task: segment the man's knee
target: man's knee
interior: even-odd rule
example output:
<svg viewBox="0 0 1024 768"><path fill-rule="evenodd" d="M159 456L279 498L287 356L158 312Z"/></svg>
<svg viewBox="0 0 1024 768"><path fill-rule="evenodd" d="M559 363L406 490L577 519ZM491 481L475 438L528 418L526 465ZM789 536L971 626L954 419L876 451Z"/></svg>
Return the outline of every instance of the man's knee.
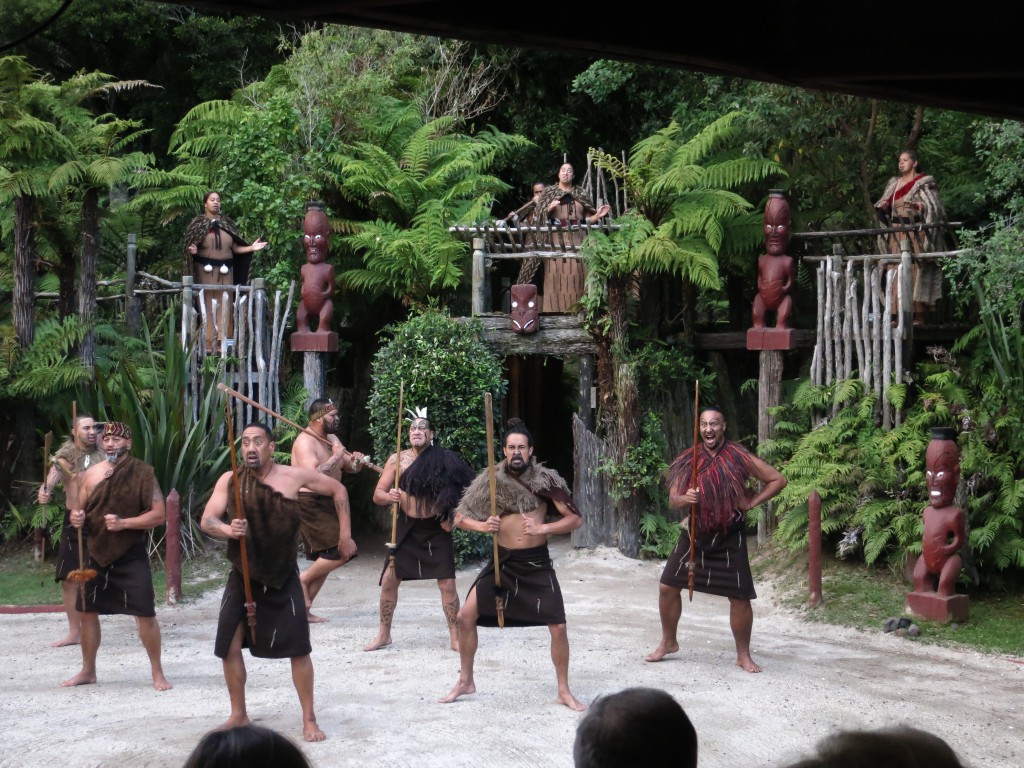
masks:
<svg viewBox="0 0 1024 768"><path fill-rule="evenodd" d="M549 630L551 635L552 641L559 641L567 639L567 626L564 622L560 624L554 624L548 625Z"/></svg>

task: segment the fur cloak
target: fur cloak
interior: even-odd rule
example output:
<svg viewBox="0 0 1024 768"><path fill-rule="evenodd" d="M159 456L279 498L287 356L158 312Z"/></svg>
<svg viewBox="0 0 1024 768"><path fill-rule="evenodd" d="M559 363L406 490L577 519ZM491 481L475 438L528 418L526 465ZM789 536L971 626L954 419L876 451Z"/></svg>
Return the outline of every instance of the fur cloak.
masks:
<svg viewBox="0 0 1024 768"><path fill-rule="evenodd" d="M110 475L95 486L85 507L89 554L100 566L107 567L127 553L132 546L144 540L148 532L139 530L108 531L103 517L108 514L116 514L123 518L138 517L152 508L154 492L157 486L153 468L139 459L126 454L114 465Z"/></svg>
<svg viewBox="0 0 1024 768"><path fill-rule="evenodd" d="M524 513L548 504L548 514L558 514L551 503L557 501L567 506L573 514L581 515L572 498L568 486L558 473L533 460L523 473L517 476L507 470L507 461L503 460L496 466L496 507L499 516L516 513ZM485 470L476 477L464 493L456 511L476 520L485 520L491 515L489 473Z"/></svg>

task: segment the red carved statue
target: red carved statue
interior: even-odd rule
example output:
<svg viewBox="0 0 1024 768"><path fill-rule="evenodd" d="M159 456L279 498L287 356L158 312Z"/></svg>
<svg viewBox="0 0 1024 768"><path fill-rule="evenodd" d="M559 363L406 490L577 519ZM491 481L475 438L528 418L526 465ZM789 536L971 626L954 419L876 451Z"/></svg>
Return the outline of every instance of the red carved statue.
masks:
<svg viewBox="0 0 1024 768"><path fill-rule="evenodd" d="M924 528L922 542L922 554L914 567L914 592L908 594L908 607L914 612L936 621L963 620L967 619L967 595L956 595L956 584L962 565L960 551L966 540L966 517L964 511L952 503L960 478L959 452L954 429L934 428L926 454L926 481L930 502L923 512Z"/></svg>
<svg viewBox="0 0 1024 768"><path fill-rule="evenodd" d="M793 260L786 252L790 237L791 227L790 207L782 190L770 190L769 199L765 207L765 239L767 252L758 258L758 292L753 305L753 329L765 329L765 311L776 311L775 328L787 330L792 308L792 300L788 293L792 285L794 268Z"/></svg>
<svg viewBox="0 0 1024 768"><path fill-rule="evenodd" d="M337 351L337 334L331 331L330 327L333 311L334 269L326 260L330 244L330 231L329 220L320 202L308 202L306 206L306 213L303 225L303 242L308 261L300 270L302 280L301 301L296 313L296 331L291 337L291 347L293 351ZM317 328L313 332L310 321L312 317L317 317Z"/></svg>
<svg viewBox="0 0 1024 768"><path fill-rule="evenodd" d="M517 284L511 286L511 314L512 330L517 334L531 334L537 332L539 318L538 305L537 286L533 284Z"/></svg>

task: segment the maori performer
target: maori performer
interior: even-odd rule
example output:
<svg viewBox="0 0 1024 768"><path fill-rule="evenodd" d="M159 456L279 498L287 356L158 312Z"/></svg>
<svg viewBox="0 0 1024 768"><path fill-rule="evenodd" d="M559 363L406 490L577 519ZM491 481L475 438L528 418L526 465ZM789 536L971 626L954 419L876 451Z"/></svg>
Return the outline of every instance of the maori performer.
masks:
<svg viewBox="0 0 1024 768"><path fill-rule="evenodd" d="M751 602L756 596L749 565L745 531L745 513L777 495L788 483L782 474L739 444L725 439L726 425L724 414L718 407L710 406L699 413L699 425L701 444L697 452L697 488L691 486L694 449L686 449L671 465L668 476L670 508L688 510L691 505L697 504L695 543L695 591L728 597L730 602L730 624L737 651L736 665L753 674L762 670L749 655L753 616ZM661 661L665 656L678 651L677 629L682 610L681 590L688 585L688 567L691 532L684 529L676 548L666 563L659 586L659 607L663 639L646 660L652 662ZM765 485L752 495L746 486L752 477Z"/></svg>
<svg viewBox="0 0 1024 768"><path fill-rule="evenodd" d="M556 702L580 712L586 707L571 694L568 682L569 645L563 599L547 546L548 535L568 533L582 526L582 518L563 479L556 472L533 460L533 437L523 423L514 419L507 430L503 450L505 458L496 468L496 514L491 513L489 473L485 470L469 486L456 510L455 524L463 529L496 535L502 590L496 590L493 559L481 572L471 587L458 617L461 669L457 683L440 702L448 703L475 691L474 661L478 643L477 626L497 626L497 597L503 598L504 623L508 626L548 626L551 637L551 655L555 667L558 692Z"/></svg>
<svg viewBox="0 0 1024 768"><path fill-rule="evenodd" d="M937 185L933 176L920 172L918 155L914 150L905 149L898 155L898 175L890 178L881 198L875 203L876 213L883 226L905 226L946 222L946 212L937 190ZM923 325L925 314L942 297L942 271L937 261L914 260L912 277L914 325ZM912 254L944 250L946 246L944 233L940 228L905 232L892 232L881 241L883 249L897 256L902 252L902 241L908 241ZM898 311L898 294L894 290L893 314Z"/></svg>
<svg viewBox="0 0 1024 768"><path fill-rule="evenodd" d="M347 493L339 481L315 470L276 464L271 459L275 447L269 427L256 421L243 428L240 443L244 461L237 480L244 515L236 515L232 471L224 473L216 484L201 521L203 532L228 541L227 554L233 566L224 592L215 643L215 655L222 659L232 712L222 728L250 725L245 698L246 671L242 650L246 646L253 656L261 658L291 658L292 677L302 709L304 740L321 742L327 736L318 726L314 710L313 673L309 628L296 559L301 512L297 500L300 489L332 497L339 519L344 520L339 545L342 563L356 556L356 545L348 534ZM255 641L251 641L247 630L244 579L249 577L255 602ZM247 552L248 573L243 575L242 538ZM230 513L230 522L223 522L226 513Z"/></svg>
<svg viewBox="0 0 1024 768"><path fill-rule="evenodd" d="M65 512L56 561L55 581L61 583L63 604L68 618L69 630L65 637L51 643L52 648L79 644L81 619L76 607L77 584L66 578L70 572L84 566L80 563L77 543L79 530L71 524L70 515L72 509L80 508L78 493L82 475L86 469L103 461L105 457L97 442L96 428L93 416L83 413L75 416L71 436L50 459L51 466L38 493L38 504L48 504L52 500L54 488L58 485L63 485L65 493Z"/></svg>
<svg viewBox="0 0 1024 768"><path fill-rule="evenodd" d="M459 599L456 587L454 545L451 532L455 508L464 490L474 478L473 471L457 452L434 445L434 432L425 408L413 410L409 430L410 449L390 456L374 490L373 501L378 505L398 504L399 514L394 551L394 570L390 566L390 557L386 557L379 583L381 587L379 630L373 641L364 647L365 651L377 650L392 643L391 628L400 585L405 580L423 580L436 579L449 632L451 650L459 651L456 619L459 609ZM394 488L396 467L400 470L398 488Z"/></svg>
<svg viewBox="0 0 1024 768"><path fill-rule="evenodd" d="M172 688L162 669L160 628L155 617L155 600L145 532L165 523L164 498L151 466L129 455L132 443L130 428L123 422L106 422L101 439L105 460L89 467L83 475L77 498L82 507L71 511L72 526L87 528L90 568L96 570L96 576L84 584L84 602L80 594L77 603L81 624L82 670L62 683L64 687L97 683L96 659L101 639L99 614L135 615L140 638L149 658L154 688L160 692Z"/></svg>
<svg viewBox="0 0 1024 768"><path fill-rule="evenodd" d="M583 189L574 184L574 167L565 162L559 169L557 183L547 187L538 196L534 205L541 223L550 222L569 229L563 234L564 245L576 250L584 238L584 232L577 228L582 224L596 224L611 211L607 202L598 208ZM580 297L551 290L554 285L573 282L583 285L583 263L577 260L567 261L545 259L541 309L548 313L563 313ZM524 284L532 282L541 259L533 258L524 260L516 284Z"/></svg>
<svg viewBox="0 0 1024 768"><path fill-rule="evenodd" d="M195 217L188 225L185 232L186 273L193 276L197 289L204 288L206 312L206 349L209 354L214 350L214 300L218 306L216 321L220 323L223 292L217 292L216 286L248 284L251 253L264 249L267 243L258 238L251 245L241 237L235 224L229 217L221 214L221 198L217 192L209 191L203 198L203 214ZM228 327L220 329L220 338L233 336L232 324L233 312L228 310Z"/></svg>
<svg viewBox="0 0 1024 768"><path fill-rule="evenodd" d="M312 603L331 572L343 564L341 552L345 539L351 540L350 525L350 508L348 492L343 486L345 500L343 509L337 509L332 497L314 493L304 488L299 493L298 499L301 510L300 534L304 545L305 557L313 563L300 575L309 623L320 623L328 620L310 613ZM335 405L330 399L320 398L310 403L308 428L322 439L302 431L296 436L291 453L291 466L314 470L341 482L343 472L356 473L362 469L364 454L357 452L348 452L337 436L341 421ZM324 444L324 440L330 442L331 448Z"/></svg>

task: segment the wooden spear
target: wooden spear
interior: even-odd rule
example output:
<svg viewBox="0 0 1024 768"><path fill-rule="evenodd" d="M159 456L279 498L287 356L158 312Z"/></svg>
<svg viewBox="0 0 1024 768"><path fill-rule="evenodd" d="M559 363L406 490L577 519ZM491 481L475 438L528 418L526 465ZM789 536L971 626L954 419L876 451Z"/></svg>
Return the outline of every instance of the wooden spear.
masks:
<svg viewBox="0 0 1024 768"><path fill-rule="evenodd" d="M494 460L494 435L492 405L492 395L487 391L484 395L485 405L485 417L490 498L491 516L497 516L496 493L496 470ZM498 624L499 628L504 628L504 609L503 598L501 594L501 583L498 538L498 533L492 534L496 606Z"/></svg>
<svg viewBox="0 0 1024 768"><path fill-rule="evenodd" d="M71 571L66 576L67 580L78 584L79 596L84 607L85 601L85 583L95 578L98 572L94 569L85 567L83 536L83 528L85 523L83 520L83 526L77 529L77 541L79 560L79 568ZM70 482L66 479L65 483L66 499L70 506L72 502L72 494L74 497L73 504L78 507L81 503L81 497L78 486L78 482ZM74 439L77 419L77 401L73 401L72 408L72 439ZM68 489L68 484L76 489L73 495Z"/></svg>
<svg viewBox="0 0 1024 768"><path fill-rule="evenodd" d="M689 524L689 534L690 542L689 561L687 565L688 573L688 595L691 602L693 597L695 573L695 553L696 511L697 503L690 505ZM696 490L698 479L698 456L699 428L699 379L695 384L693 452L691 482L690 487Z"/></svg>
<svg viewBox="0 0 1024 768"><path fill-rule="evenodd" d="M393 489L398 490L401 471L402 429L402 422L404 387L404 381L400 381L400 386L397 413L397 430L395 471ZM392 577L394 577L395 561L395 555L397 547L397 526L399 503L395 502L391 504L392 525L390 542L386 545L389 552L389 569Z"/></svg>
<svg viewBox="0 0 1024 768"><path fill-rule="evenodd" d="M228 395L242 401L304 433L313 437L331 448L334 444L307 427L303 427L265 406L235 390L228 387L223 383L218 383L217 388ZM359 462L366 466L379 474L383 472L382 468L372 463L366 456ZM350 453L346 448L346 453Z"/></svg>
<svg viewBox="0 0 1024 768"><path fill-rule="evenodd" d="M253 602L245 536L239 540L243 582L246 601L245 605L248 625L250 630L250 636L254 647L256 642L255 633L256 629L255 602ZM244 513L242 508L237 460L235 452L235 441L230 398L226 402L226 417L234 491L235 509L235 519L244 519Z"/></svg>

